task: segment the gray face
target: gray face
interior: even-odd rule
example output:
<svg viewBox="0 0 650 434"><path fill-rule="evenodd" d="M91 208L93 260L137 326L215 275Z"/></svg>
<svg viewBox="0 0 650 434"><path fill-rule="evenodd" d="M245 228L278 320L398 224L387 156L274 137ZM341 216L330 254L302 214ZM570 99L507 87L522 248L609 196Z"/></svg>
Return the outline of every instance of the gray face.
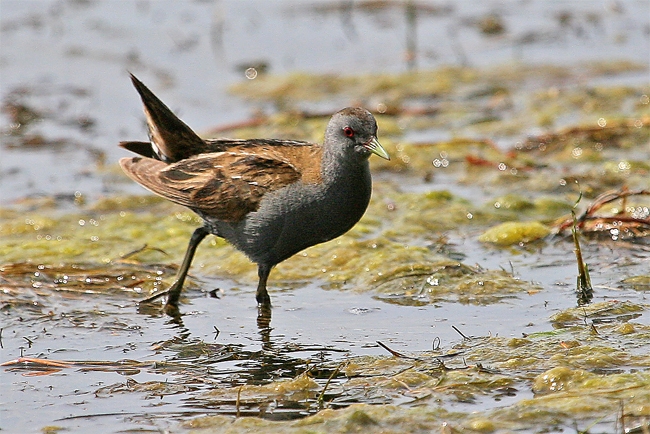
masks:
<svg viewBox="0 0 650 434"><path fill-rule="evenodd" d="M349 156L354 155L358 158L368 158L372 151L369 147L372 141L376 139L377 129L377 125L374 116L366 110L361 108L346 108L333 115L327 127L326 134L325 146L333 150L338 154L344 154Z"/></svg>

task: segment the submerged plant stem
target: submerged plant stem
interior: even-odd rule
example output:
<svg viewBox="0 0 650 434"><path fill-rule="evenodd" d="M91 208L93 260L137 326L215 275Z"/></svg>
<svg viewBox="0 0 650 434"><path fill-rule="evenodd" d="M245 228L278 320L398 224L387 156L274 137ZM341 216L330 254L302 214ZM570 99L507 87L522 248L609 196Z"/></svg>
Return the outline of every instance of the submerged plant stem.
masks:
<svg viewBox="0 0 650 434"><path fill-rule="evenodd" d="M344 366L345 362L343 362L337 367L329 377L322 390L317 400L320 409L321 407L322 409L324 398L324 396L332 380L340 371L343 366Z"/></svg>
<svg viewBox="0 0 650 434"><path fill-rule="evenodd" d="M575 247L575 251L578 268L577 285L576 289L578 298L578 305L584 305L589 303L593 297L593 289L590 278L588 267L588 265L584 262L578 236L577 221L574 210L572 212L573 224L572 231L572 235Z"/></svg>

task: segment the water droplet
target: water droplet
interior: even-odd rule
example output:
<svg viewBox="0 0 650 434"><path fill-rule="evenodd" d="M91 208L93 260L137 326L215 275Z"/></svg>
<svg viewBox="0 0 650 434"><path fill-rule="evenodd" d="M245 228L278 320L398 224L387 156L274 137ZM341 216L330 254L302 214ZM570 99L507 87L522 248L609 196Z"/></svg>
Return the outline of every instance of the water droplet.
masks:
<svg viewBox="0 0 650 434"><path fill-rule="evenodd" d="M576 147L572 150L572 154L573 158L578 158L582 155L583 151L581 147Z"/></svg>
<svg viewBox="0 0 650 434"><path fill-rule="evenodd" d="M442 168L450 166L449 165L449 161L445 158L447 157L447 153L445 152L441 152L440 155L441 159L437 158L432 161L433 166L437 168L444 167Z"/></svg>

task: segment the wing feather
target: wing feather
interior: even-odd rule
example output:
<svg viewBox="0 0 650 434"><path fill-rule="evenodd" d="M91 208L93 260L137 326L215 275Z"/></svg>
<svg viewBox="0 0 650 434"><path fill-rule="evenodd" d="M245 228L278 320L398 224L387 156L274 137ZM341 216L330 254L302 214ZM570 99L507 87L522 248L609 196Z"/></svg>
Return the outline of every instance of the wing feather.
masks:
<svg viewBox="0 0 650 434"><path fill-rule="evenodd" d="M170 164L152 158L134 157L121 159L120 164L127 175L147 189L171 201L225 221L240 221L247 214L258 209L260 201L266 193L276 190L302 179L306 182L318 181L320 158L307 158L311 152L300 151L295 155L282 156L272 150L257 148L254 153L241 150L234 152L218 152L201 154ZM310 167L317 163L317 168Z"/></svg>

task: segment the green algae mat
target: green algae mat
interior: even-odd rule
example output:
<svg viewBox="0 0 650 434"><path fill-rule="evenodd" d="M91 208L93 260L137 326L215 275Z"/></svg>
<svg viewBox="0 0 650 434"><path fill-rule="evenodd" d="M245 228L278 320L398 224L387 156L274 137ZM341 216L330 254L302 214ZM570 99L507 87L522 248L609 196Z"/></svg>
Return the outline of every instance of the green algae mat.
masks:
<svg viewBox="0 0 650 434"><path fill-rule="evenodd" d="M272 319L257 318L254 302L255 266L223 241L212 237L198 249L178 318L165 317L159 305L139 306L136 301L170 285L191 232L201 222L193 213L149 195L112 195L90 202L80 194L63 203L53 196L25 200L0 208L0 343L21 353L3 352L2 368L28 399L43 402L58 396L68 407L41 432L65 432L79 418L95 423L123 419L138 427L163 427L174 432L282 433L643 432L650 431L650 264L650 85L620 85L627 73L647 70L647 65L624 62L592 62L571 67L510 65L485 69L459 67L392 75L346 76L318 75L262 76L234 86L231 92L256 104L272 104L276 113L206 134L234 137L282 137L320 141L329 113L304 109L344 97L363 104L377 114L380 140L392 156L390 163L373 159L374 190L370 207L359 224L345 236L302 252L276 267L269 285L275 305ZM107 162L98 175L119 183L127 183L114 162ZM590 293L577 292L579 264L590 273Z"/></svg>

